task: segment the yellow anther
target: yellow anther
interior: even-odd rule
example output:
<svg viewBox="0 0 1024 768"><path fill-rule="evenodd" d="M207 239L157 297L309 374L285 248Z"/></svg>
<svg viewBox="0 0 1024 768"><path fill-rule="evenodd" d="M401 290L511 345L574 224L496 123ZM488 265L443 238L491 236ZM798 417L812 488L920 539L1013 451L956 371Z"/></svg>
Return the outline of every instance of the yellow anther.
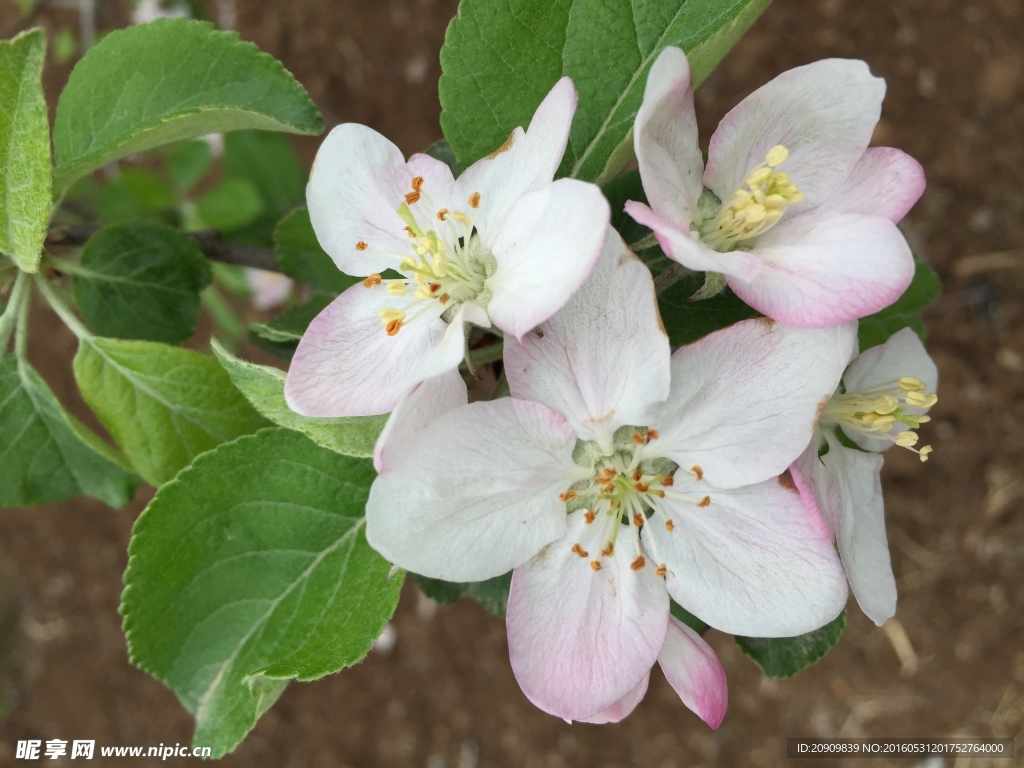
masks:
<svg viewBox="0 0 1024 768"><path fill-rule="evenodd" d="M919 438L916 432L911 431L903 431L897 434L894 441L897 446L904 447L911 447L917 444Z"/></svg>
<svg viewBox="0 0 1024 768"><path fill-rule="evenodd" d="M771 170L767 167L761 167L756 169L746 177L745 182L749 187L757 187L771 175Z"/></svg>
<svg viewBox="0 0 1024 768"><path fill-rule="evenodd" d="M938 399L934 393L930 394L925 394L918 391L911 391L906 394L905 399L908 405L924 408L929 408L936 404Z"/></svg>
<svg viewBox="0 0 1024 768"><path fill-rule="evenodd" d="M473 192L469 198L468 203L472 209L478 208L480 203L481 196L479 192Z"/></svg>
<svg viewBox="0 0 1024 768"><path fill-rule="evenodd" d="M601 565L599 561L595 560L590 562L591 569L595 572L601 570Z"/></svg>
<svg viewBox="0 0 1024 768"><path fill-rule="evenodd" d="M358 241L355 246L356 250L360 251L364 251L368 248L368 244L364 241Z"/></svg>
<svg viewBox="0 0 1024 768"><path fill-rule="evenodd" d="M390 281L387 286L387 294L394 296L403 296L407 294L407 287L405 281Z"/></svg>
<svg viewBox="0 0 1024 768"><path fill-rule="evenodd" d="M388 336L393 336L399 332L403 325L403 319L394 319L386 323L385 328Z"/></svg>
<svg viewBox="0 0 1024 768"><path fill-rule="evenodd" d="M456 212L451 214L454 219L458 222L464 225L468 226L472 225L472 220L465 214L460 212Z"/></svg>
<svg viewBox="0 0 1024 768"><path fill-rule="evenodd" d="M767 165L773 168L783 163L789 157L789 151L784 145L776 145L770 149L766 156L766 161Z"/></svg>
<svg viewBox="0 0 1024 768"><path fill-rule="evenodd" d="M402 258L401 263L401 269L414 269L418 266L418 262L412 257L407 255Z"/></svg>
<svg viewBox="0 0 1024 768"><path fill-rule="evenodd" d="M431 268L435 276L440 277L444 277L447 272L447 258L442 254L436 254L431 261Z"/></svg>
<svg viewBox="0 0 1024 768"><path fill-rule="evenodd" d="M667 572L667 568L666 564L661 564L656 567L655 572L656 576L665 577Z"/></svg>
<svg viewBox="0 0 1024 768"><path fill-rule="evenodd" d="M932 445L926 445L918 451L921 462L927 462L929 454L933 451Z"/></svg>
<svg viewBox="0 0 1024 768"><path fill-rule="evenodd" d="M880 415L886 415L891 414L896 411L900 404L898 399L894 396L890 394L885 394L880 396L874 408L874 412Z"/></svg>
<svg viewBox="0 0 1024 768"><path fill-rule="evenodd" d="M387 323L393 320L405 320L405 314L403 311L393 308L386 308L379 311L379 316L384 323Z"/></svg>
<svg viewBox="0 0 1024 768"><path fill-rule="evenodd" d="M913 391L921 392L925 392L927 388L924 382L918 378L914 377L901 377L897 382L900 389L905 393Z"/></svg>

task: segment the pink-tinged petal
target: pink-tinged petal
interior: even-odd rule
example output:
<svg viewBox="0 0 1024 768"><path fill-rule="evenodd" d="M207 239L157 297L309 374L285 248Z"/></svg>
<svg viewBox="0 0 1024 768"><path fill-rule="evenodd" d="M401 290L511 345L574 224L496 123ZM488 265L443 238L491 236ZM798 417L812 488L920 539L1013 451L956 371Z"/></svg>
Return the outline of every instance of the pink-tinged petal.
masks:
<svg viewBox="0 0 1024 768"><path fill-rule="evenodd" d="M704 494L711 500L702 507L667 496L660 504L674 524L671 531L655 517L641 529L646 551L658 554L667 566L666 585L670 595L684 608L714 628L733 634L761 637L789 637L809 632L833 620L844 607L847 596L846 578L831 540L810 522L801 497L786 477L727 491L683 478L676 472L678 492L697 498Z"/></svg>
<svg viewBox="0 0 1024 768"><path fill-rule="evenodd" d="M404 434L400 448L393 435L388 444L396 448L372 486L367 506L367 539L373 547L395 564L422 575L453 581L475 581L497 576L519 566L566 532L566 506L559 496L582 478L581 469L570 458L577 438L561 416L538 404L506 398L496 401L471 403L447 412L423 428Z"/></svg>
<svg viewBox="0 0 1024 768"><path fill-rule="evenodd" d="M392 142L368 127L352 123L341 125L332 130L318 151L307 188L307 200L311 222L321 245L342 271L354 275L365 275L396 266L409 248L409 241L404 230L405 224L397 212L407 193L412 191L412 179L417 176L425 177L424 193L447 204L453 182L451 171L444 163L420 154L407 165L401 152Z"/></svg>
<svg viewBox="0 0 1024 768"><path fill-rule="evenodd" d="M356 416L389 413L403 395L424 377L418 374L421 365L442 340L446 329L445 323L437 316L423 316L405 326L394 336L389 337L379 316L379 311L396 305L396 297L388 295L383 285L368 289L357 283L339 296L313 320L300 342L289 367L284 392L289 407L301 414L311 416Z"/></svg>
<svg viewBox="0 0 1024 768"><path fill-rule="evenodd" d="M497 262L496 272L486 283L493 295L487 309L492 322L502 330L518 339L561 309L589 275L602 250L610 217L610 209L599 188L591 184L569 179L562 179L519 198L490 243L485 243Z"/></svg>
<svg viewBox="0 0 1024 768"><path fill-rule="evenodd" d="M648 688L649 682L649 673L635 688L609 707L595 715L587 718L581 718L579 722L594 724L604 724L620 722L630 714L642 700Z"/></svg>
<svg viewBox="0 0 1024 768"><path fill-rule="evenodd" d="M750 280L754 278L762 266L759 259L744 251L736 251L720 253L711 249L692 236L688 227L680 228L668 222L646 205L635 201L626 201L625 211L638 223L651 228L663 250L668 257L688 268L696 271L717 272Z"/></svg>
<svg viewBox="0 0 1024 768"><path fill-rule="evenodd" d="M847 448L834 439L828 439L828 453L819 457L816 450L808 450L795 465L805 478L827 521L835 533L840 555L852 590L861 608L870 619L880 626L895 614L897 593L887 542L880 475L883 459L877 454Z"/></svg>
<svg viewBox="0 0 1024 768"><path fill-rule="evenodd" d="M716 654L700 635L671 616L665 643L658 660L667 680L685 705L713 729L718 729L725 717L728 701L728 692L725 670Z"/></svg>
<svg viewBox="0 0 1024 768"><path fill-rule="evenodd" d="M789 156L781 168L804 193L806 201L793 207L795 211L820 205L843 183L866 148L880 116L885 87L883 79L872 77L864 61L827 59L784 72L746 98L724 117L711 139L704 184L723 200L730 198L751 171L764 164L767 152L779 143L789 149Z"/></svg>
<svg viewBox="0 0 1024 768"><path fill-rule="evenodd" d="M689 64L683 51L675 47L666 47L651 67L646 83L643 100L635 121L633 141L644 191L652 208L679 230L686 232L691 223L700 221L697 203L703 191L702 178L704 163L698 144L698 132Z"/></svg>
<svg viewBox="0 0 1024 768"><path fill-rule="evenodd" d="M577 101L577 94L570 78L564 76L553 87L538 107L527 131L517 128L493 154L474 163L456 181L453 196L454 210L466 210L469 198L476 192L480 196L474 222L485 241L508 215L518 199L530 192L540 189L552 181L564 154Z"/></svg>
<svg viewBox="0 0 1024 768"><path fill-rule="evenodd" d="M664 643L669 613L669 600L663 583L650 566L634 571L629 567L636 554L627 553L627 530L621 534L613 556L601 557L603 526L598 522L588 525L581 510L571 515L567 532L513 574L506 616L512 670L528 699L545 712L570 720L591 719L631 693L649 673ZM596 572L591 565L595 560L602 566ZM581 556L574 545L579 544L586 556Z"/></svg>
<svg viewBox="0 0 1024 768"><path fill-rule="evenodd" d="M615 231L610 229L602 255L587 281L563 309L542 324L538 333L527 333L520 345L508 339L504 353L505 370L513 397L540 402L565 415L576 432L582 439L595 440L611 453L613 431L625 424L646 424L649 406L668 397L670 345L660 321L653 281L647 267L632 254Z"/></svg>
<svg viewBox="0 0 1024 768"><path fill-rule="evenodd" d="M900 221L920 198L926 186L925 174L921 165L909 155L897 149L885 147L870 147L864 153L853 169L850 175L831 197L815 210L819 213L849 213L885 217L895 223Z"/></svg>
<svg viewBox="0 0 1024 768"><path fill-rule="evenodd" d="M719 488L736 488L780 475L810 442L820 406L833 394L856 342L854 325L816 330L795 329L763 319L752 319L722 329L676 351L672 359L672 387L668 400L658 408L650 423L661 434L649 447L650 454L668 458Z"/></svg>
<svg viewBox="0 0 1024 768"><path fill-rule="evenodd" d="M870 389L906 376L919 378L925 384L927 393L935 393L939 382L937 369L916 333L911 328L904 328L892 336L883 344L866 350L853 361L842 378L847 392L856 392ZM885 451L894 444L888 440L875 440L858 433L847 435L863 449L873 451ZM905 412L911 415L924 415L929 409L908 405ZM898 421L889 432L896 433L903 431L906 427Z"/></svg>
<svg viewBox="0 0 1024 768"><path fill-rule="evenodd" d="M466 385L458 369L452 369L418 384L399 401L388 420L375 445L374 464L378 473L384 472L394 464L394 455L410 443L417 433L445 413L467 403L468 394Z"/></svg>
<svg viewBox="0 0 1024 768"><path fill-rule="evenodd" d="M457 312L449 323L442 338L438 344L423 360L416 372L416 377L422 380L433 377L454 369L458 367L465 357L466 347L465 319L466 310L464 305Z"/></svg>
<svg viewBox="0 0 1024 768"><path fill-rule="evenodd" d="M727 282L735 293L749 305L777 321L798 327L815 328L845 323L877 312L895 302L913 280L914 264L910 248L894 223L883 217L851 214L819 215L815 211L782 222L759 238L753 254L763 260L763 268L752 282L728 277Z"/></svg>

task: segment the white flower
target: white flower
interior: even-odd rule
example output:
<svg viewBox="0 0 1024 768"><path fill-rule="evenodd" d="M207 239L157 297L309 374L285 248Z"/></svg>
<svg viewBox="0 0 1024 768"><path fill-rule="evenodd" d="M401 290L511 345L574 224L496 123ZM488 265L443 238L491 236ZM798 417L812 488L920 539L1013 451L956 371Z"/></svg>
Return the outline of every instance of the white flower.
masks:
<svg viewBox="0 0 1024 768"><path fill-rule="evenodd" d="M564 153L577 96L570 80L563 77L541 103L527 131L518 128L494 154L473 164L456 181L447 165L426 155L414 155L407 163L396 146L376 132L361 125L345 124L334 129L319 150L307 192L311 221L322 246L345 273L370 276L341 295L311 323L293 358L285 389L289 405L298 412L319 417L387 413L416 382L458 366L464 355L466 321L488 328L492 324L517 339L558 310L587 277L600 252L611 213L598 187L574 180L551 181ZM390 268L401 275L393 280L380 274Z"/></svg>
<svg viewBox="0 0 1024 768"><path fill-rule="evenodd" d="M917 427L931 419L925 413L936 402L937 370L914 331L905 327L883 344L867 350L852 362L843 377L843 388L837 391L824 407L814 439L794 465L805 480L834 535L852 590L865 614L880 626L895 613L897 596L886 537L880 475L883 460L879 453L895 444L918 453L922 461L926 461L932 446L917 447ZM838 439L838 430L864 450L847 447Z"/></svg>
<svg viewBox="0 0 1024 768"><path fill-rule="evenodd" d="M891 148L867 148L880 113L885 81L871 76L864 61L828 59L787 71L748 96L724 118L710 141L706 170L699 149L689 66L683 51L669 47L661 53L650 71L634 131L634 146L649 206L630 201L625 208L635 220L652 228L667 256L694 270L722 273L735 294L766 316L796 327L824 327L866 316L891 304L909 286L915 270L910 250L896 225L922 194L926 182L920 165L905 153Z"/></svg>
<svg viewBox="0 0 1024 768"><path fill-rule="evenodd" d="M376 478L367 505L367 540L386 557L415 573L455 581L481 580L514 569L507 616L511 661L523 691L540 708L569 720L610 719L623 717L641 697L652 664L659 659L683 700L712 725L720 721L725 702L724 679L711 652L693 635L669 622L669 596L708 624L728 632L762 636L793 636L822 626L842 611L848 589L826 526L788 480L778 477L809 441L819 403L834 390L854 342L850 327L803 331L759 319L738 323L671 354L661 327L650 273L613 234L589 281L561 311L517 344L507 340L504 363L513 398L467 404L462 380L452 375L426 382L400 403L378 445ZM685 664L675 655L681 642L688 650Z"/></svg>

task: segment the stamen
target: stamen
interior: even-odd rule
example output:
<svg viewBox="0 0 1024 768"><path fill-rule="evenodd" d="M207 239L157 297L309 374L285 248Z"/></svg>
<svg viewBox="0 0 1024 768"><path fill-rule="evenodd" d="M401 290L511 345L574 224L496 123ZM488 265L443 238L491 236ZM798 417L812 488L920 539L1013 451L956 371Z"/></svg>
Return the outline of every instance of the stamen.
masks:
<svg viewBox="0 0 1024 768"><path fill-rule="evenodd" d="M470 207L475 209L479 207L480 203L481 196L479 192L473 192L469 198L468 203Z"/></svg>
<svg viewBox="0 0 1024 768"><path fill-rule="evenodd" d="M596 517L596 513L592 510L589 509L585 511L584 516L585 523L588 525L592 523Z"/></svg>
<svg viewBox="0 0 1024 768"><path fill-rule="evenodd" d="M606 545L601 551L601 555L608 557L612 556L614 549L614 542L608 541Z"/></svg>
<svg viewBox="0 0 1024 768"><path fill-rule="evenodd" d="M704 496L695 506L702 508L709 506L711 502L710 496Z"/></svg>
<svg viewBox="0 0 1024 768"><path fill-rule="evenodd" d="M559 500L563 502L567 502L577 499L579 494L574 490L571 489L560 494L559 495Z"/></svg>
<svg viewBox="0 0 1024 768"><path fill-rule="evenodd" d="M387 322L385 328L388 336L395 336L401 329L403 325L403 321L397 318Z"/></svg>
<svg viewBox="0 0 1024 768"><path fill-rule="evenodd" d="M655 574L660 577L665 577L667 572L667 566L664 564L662 564L657 566L655 570Z"/></svg>
<svg viewBox="0 0 1024 768"><path fill-rule="evenodd" d="M673 521L670 519L666 519L665 524L666 531L670 533L674 531L675 526Z"/></svg>
<svg viewBox="0 0 1024 768"><path fill-rule="evenodd" d="M419 201L421 194L417 191L406 193L405 200L407 204L412 205Z"/></svg>
<svg viewBox="0 0 1024 768"><path fill-rule="evenodd" d="M703 471L701 467L697 465L692 466L690 471L695 477L697 481L701 481L703 477Z"/></svg>
<svg viewBox="0 0 1024 768"><path fill-rule="evenodd" d="M364 251L368 248L368 244L364 241L358 241L355 247L357 251Z"/></svg>
<svg viewBox="0 0 1024 768"><path fill-rule="evenodd" d="M362 282L363 286L369 289L382 283L382 276L378 273L374 273L366 277Z"/></svg>
<svg viewBox="0 0 1024 768"><path fill-rule="evenodd" d="M577 554L580 558L585 558L589 557L589 552L583 549L580 543L577 543L572 546L571 551Z"/></svg>
<svg viewBox="0 0 1024 768"><path fill-rule="evenodd" d="M601 570L601 565L599 561L595 560L590 562L590 566L592 571L596 572Z"/></svg>
<svg viewBox="0 0 1024 768"><path fill-rule="evenodd" d="M643 525L645 519L642 515L638 513L634 513L632 519L633 525L639 527Z"/></svg>
<svg viewBox="0 0 1024 768"><path fill-rule="evenodd" d="M926 457L932 450L914 450L920 438L914 430L931 420L928 415L908 412L909 408L926 409L935 405L938 400L936 393L927 393L927 385L918 378L908 376L886 382L858 391L834 395L828 402L822 412L819 422L824 427L840 427L849 433L855 433L871 439L888 441Z"/></svg>
<svg viewBox="0 0 1024 768"><path fill-rule="evenodd" d="M638 571L644 568L646 564L646 561L643 555L638 555L636 559L630 563L630 568L634 571Z"/></svg>
<svg viewBox="0 0 1024 768"><path fill-rule="evenodd" d="M446 217L448 213L448 209L442 208L437 213L437 218L441 221L445 221Z"/></svg>
<svg viewBox="0 0 1024 768"><path fill-rule="evenodd" d="M417 176L412 179L412 187L413 191L418 193L421 192L424 182L424 178L421 176Z"/></svg>

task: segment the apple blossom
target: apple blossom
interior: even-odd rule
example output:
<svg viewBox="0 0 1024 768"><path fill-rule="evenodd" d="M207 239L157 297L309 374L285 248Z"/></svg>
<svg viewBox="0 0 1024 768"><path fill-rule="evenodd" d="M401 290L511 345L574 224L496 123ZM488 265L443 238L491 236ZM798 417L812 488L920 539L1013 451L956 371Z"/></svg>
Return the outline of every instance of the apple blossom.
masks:
<svg viewBox="0 0 1024 768"><path fill-rule="evenodd" d="M513 397L466 404L465 387L453 372L426 382L400 402L378 444L376 478L367 504L367 539L394 563L422 575L455 581L482 580L514 569L507 614L511 662L524 693L540 708L567 719L607 721L624 717L642 696L651 667L659 660L685 703L714 725L725 708L724 678L711 651L691 633L669 622L669 596L714 628L757 636L789 636L811 631L837 616L846 601L845 579L826 527L782 473L809 441L819 404L835 389L853 343L852 328L801 330L762 320L745 321L716 332L672 354L659 319L651 275L613 233L589 280L562 310L518 343L506 342L505 367Z"/></svg>
<svg viewBox="0 0 1024 768"><path fill-rule="evenodd" d="M573 179L552 180L564 152L577 97L570 79L562 78L539 106L528 130L517 129L495 153L469 167L456 181L445 163L420 153L406 162L397 147L372 129L351 123L334 128L319 151L307 191L310 218L321 245L344 273L370 276L341 295L312 321L293 358L285 389L289 406L301 413L320 417L387 413L415 382L457 366L464 356L466 322L497 329L518 338L559 309L586 278L600 253L611 212L599 188ZM390 268L399 274L393 278L381 274Z"/></svg>
<svg viewBox="0 0 1024 768"><path fill-rule="evenodd" d="M865 614L880 626L895 613L897 596L886 537L880 475L883 460L879 453L895 444L917 453L926 462L932 446L917 447L917 427L930 420L927 410L936 403L937 370L914 331L905 327L883 344L869 349L852 361L843 378L843 388L835 393L824 407L813 440L794 465L805 480L834 535L853 592ZM848 447L837 435L838 430L861 449Z"/></svg>
<svg viewBox="0 0 1024 768"><path fill-rule="evenodd" d="M710 141L706 169L699 148L689 65L681 49L669 47L662 52L651 68L634 131L634 147L649 206L631 200L625 208L636 221L651 228L668 257L692 269L723 274L730 288L749 305L775 320L799 327L821 327L846 322L881 310L899 297L913 279L914 267L910 249L896 225L921 195L925 184L922 167L904 152L890 148L868 148L885 90L884 80L871 76L864 61L828 59L787 71L748 96L724 118Z"/></svg>

